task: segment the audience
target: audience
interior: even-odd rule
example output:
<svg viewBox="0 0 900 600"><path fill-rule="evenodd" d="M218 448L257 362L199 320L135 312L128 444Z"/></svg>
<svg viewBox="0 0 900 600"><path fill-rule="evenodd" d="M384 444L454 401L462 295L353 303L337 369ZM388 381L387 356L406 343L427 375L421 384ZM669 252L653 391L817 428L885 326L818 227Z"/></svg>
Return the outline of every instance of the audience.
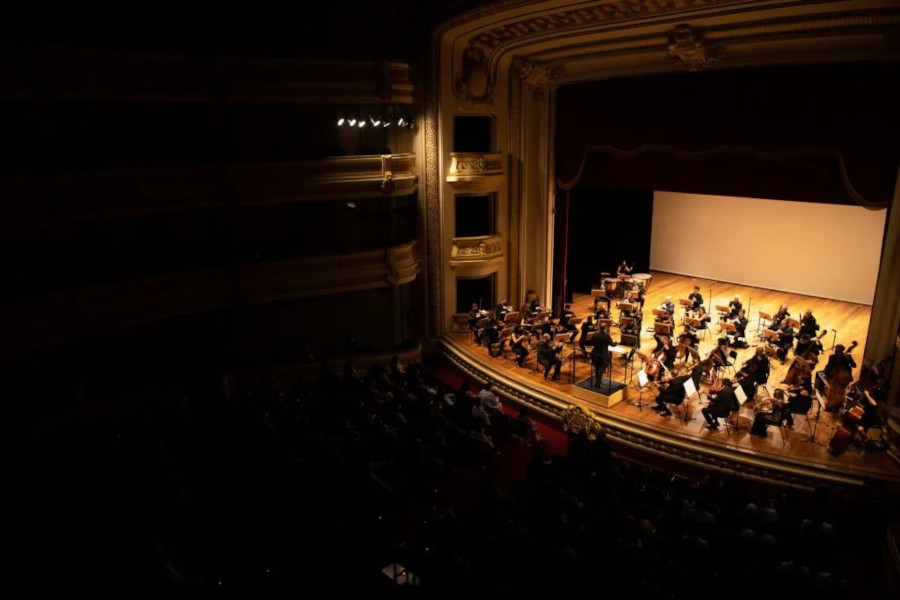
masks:
<svg viewBox="0 0 900 600"><path fill-rule="evenodd" d="M416 363L403 366L396 361L360 372L348 361L338 374L324 364L316 380L255 385L236 379L227 394L201 389L168 392L137 402L132 410L56 424L60 435L47 436L40 450L53 458L54 470L41 473L39 490L54 501L45 526L65 535L66 544L41 549L41 560L65 562L47 569L73 586L131 595L139 591L161 596L205 597L211 594L316 596L399 590L381 570L396 561L413 574L428 597L458 597L460 593L511 597L604 595L602 590L619 589L636 598L754 597L771 590L836 599L849 596L844 558L855 551L839 534L845 521L823 489L815 493L775 491L716 476L696 481L622 460L604 442L571 437L569 455L549 458L535 424L522 409L515 418L506 415L491 382L475 395L464 384L455 390ZM85 553L82 540L101 545L102 550ZM111 576L105 590L96 579Z"/></svg>

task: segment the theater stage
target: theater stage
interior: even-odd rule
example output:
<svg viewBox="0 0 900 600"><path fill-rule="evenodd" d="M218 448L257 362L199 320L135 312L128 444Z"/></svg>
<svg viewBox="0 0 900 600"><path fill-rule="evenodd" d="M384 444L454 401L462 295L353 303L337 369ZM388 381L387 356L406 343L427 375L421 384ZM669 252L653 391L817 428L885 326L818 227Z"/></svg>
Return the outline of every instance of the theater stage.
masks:
<svg viewBox="0 0 900 600"><path fill-rule="evenodd" d="M815 429L815 441L809 441L811 431L804 416L795 417L793 430L769 426L767 438L749 435L749 419L740 430L731 431L722 423L717 431L707 430L700 408L704 405L695 397L688 402L687 423L682 419L680 410L667 418L650 409L658 392L650 385L639 394L637 375L624 391L624 400L607 407L574 395L574 384L590 377L590 361L581 357L571 361L572 346L564 348L562 378L557 382L543 379L542 370L535 371L535 353L530 354L524 366L519 369L512 358L490 357L486 349L475 344L469 332L446 335L443 352L451 361L477 379L492 378L500 392L514 401L528 405L550 417L560 419L576 405L588 412L612 441L665 458L748 477L808 487L824 483L862 485L876 481L900 483L900 465L886 452L849 451L835 457L827 448L837 423L830 413L822 412L816 425L814 408L810 420ZM738 350L737 368L755 352L759 309L773 314L781 304L787 304L793 317L810 307L827 334L822 339L826 352L820 357L820 368L828 358L833 343L859 342L852 355L860 365L871 311L869 306L663 273L653 271L646 297L640 350L648 354L656 345L647 326L652 324L652 308L658 306L669 294L676 305L698 285L714 316L716 304L726 304L736 294L740 295L748 316L747 338L751 348ZM593 299L588 294L574 294L572 306L576 316L592 315ZM784 366L774 359L767 389L774 393L792 361L792 354ZM626 371L624 360L613 357L613 380L628 382L633 370ZM715 347L718 328L714 322L708 337L700 340L700 355L704 357ZM676 324L681 323L682 308L676 307ZM619 341L618 329L613 327L612 338ZM641 363L635 358L634 371L640 370ZM700 392L705 392L710 385L703 383ZM645 406L635 406L640 396Z"/></svg>

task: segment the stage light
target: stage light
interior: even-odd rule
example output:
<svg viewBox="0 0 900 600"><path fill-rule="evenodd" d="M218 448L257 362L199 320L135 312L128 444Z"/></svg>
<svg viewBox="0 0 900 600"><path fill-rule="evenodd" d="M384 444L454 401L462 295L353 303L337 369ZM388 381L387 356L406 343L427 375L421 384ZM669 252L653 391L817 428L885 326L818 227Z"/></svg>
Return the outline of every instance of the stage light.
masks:
<svg viewBox="0 0 900 600"><path fill-rule="evenodd" d="M369 119L372 124L372 125L376 127L380 125L382 121L381 118L377 119L375 119L370 113L369 115Z"/></svg>
<svg viewBox="0 0 900 600"><path fill-rule="evenodd" d="M358 121L358 126L360 129L366 126L366 122L365 118L360 118Z"/></svg>
<svg viewBox="0 0 900 600"><path fill-rule="evenodd" d="M404 123L400 123L401 126L405 124L409 129L413 129L414 127L414 122L412 118L408 113L404 113L404 114L401 120Z"/></svg>
<svg viewBox="0 0 900 600"><path fill-rule="evenodd" d="M394 116L389 113L383 117L382 118L382 126L385 128L390 127L392 123Z"/></svg>
<svg viewBox="0 0 900 600"><path fill-rule="evenodd" d="M344 122L345 124L346 119L344 116L340 116L337 121L337 126L343 126Z"/></svg>
<svg viewBox="0 0 900 600"><path fill-rule="evenodd" d="M404 120L404 116L401 115L398 119L397 125L401 127L405 125L406 125L406 121Z"/></svg>
<svg viewBox="0 0 900 600"><path fill-rule="evenodd" d="M351 127L356 125L357 121L355 117L350 117L348 121L348 123Z"/></svg>

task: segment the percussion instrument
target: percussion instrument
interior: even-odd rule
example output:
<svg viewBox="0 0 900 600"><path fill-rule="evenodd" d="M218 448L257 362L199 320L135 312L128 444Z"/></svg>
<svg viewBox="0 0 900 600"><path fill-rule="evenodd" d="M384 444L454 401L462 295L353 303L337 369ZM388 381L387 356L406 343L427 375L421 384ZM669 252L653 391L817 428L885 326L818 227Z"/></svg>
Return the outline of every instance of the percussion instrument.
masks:
<svg viewBox="0 0 900 600"><path fill-rule="evenodd" d="M652 275L647 273L635 273L631 276L633 281L639 285L645 292L648 290L652 279Z"/></svg>

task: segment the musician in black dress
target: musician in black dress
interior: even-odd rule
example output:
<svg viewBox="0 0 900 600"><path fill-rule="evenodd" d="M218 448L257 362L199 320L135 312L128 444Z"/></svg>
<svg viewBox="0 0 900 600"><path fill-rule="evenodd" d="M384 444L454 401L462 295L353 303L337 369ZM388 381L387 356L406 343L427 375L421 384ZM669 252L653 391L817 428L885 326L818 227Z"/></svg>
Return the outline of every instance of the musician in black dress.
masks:
<svg viewBox="0 0 900 600"><path fill-rule="evenodd" d="M701 305L698 310L697 320L701 321L700 322L699 329L707 329L711 320L711 315L707 314L706 309Z"/></svg>
<svg viewBox="0 0 900 600"><path fill-rule="evenodd" d="M552 344L550 334L544 334L538 347L538 362L544 369L544 379L547 379L549 373L551 368L555 370L552 376L552 380L560 380L560 371L562 364L559 354L562 349L562 344Z"/></svg>
<svg viewBox="0 0 900 600"><path fill-rule="evenodd" d="M711 392L709 395L709 405L700 410L707 422L708 428L713 430L718 428L718 419L722 418L726 418L733 412L739 409L739 404L733 388L733 384L731 380L726 378L722 382L723 386L722 390L714 394Z"/></svg>
<svg viewBox="0 0 900 600"><path fill-rule="evenodd" d="M794 330L789 321L786 319L781 322L781 327L778 332L777 351L777 356L783 365L785 364L787 353L793 348L794 334Z"/></svg>
<svg viewBox="0 0 900 600"><path fill-rule="evenodd" d="M805 334L811 337L815 336L819 328L819 326L813 314L811 309L807 309L800 321L801 325L799 331L800 336Z"/></svg>
<svg viewBox="0 0 900 600"><path fill-rule="evenodd" d="M685 382L689 379L693 381L695 389L699 390L700 382L703 371L703 363L695 365L690 374L688 374L673 378L667 376L661 379L660 388L660 394L656 397L657 406L651 407L652 410L659 411L662 416L671 416L667 404L680 405L684 402L686 392L684 386Z"/></svg>
<svg viewBox="0 0 900 600"><path fill-rule="evenodd" d="M628 266L625 260L622 260L617 269L617 275L626 275L630 276L634 268Z"/></svg>
<svg viewBox="0 0 900 600"><path fill-rule="evenodd" d="M735 295L728 305L730 312L728 317L734 319L743 308L739 295Z"/></svg>
<svg viewBox="0 0 900 600"><path fill-rule="evenodd" d="M691 310L697 312L703 303L703 298L700 292L700 286L694 286L693 291L688 298L692 303Z"/></svg>
<svg viewBox="0 0 900 600"><path fill-rule="evenodd" d="M757 347L755 355L745 363L741 370L736 377L739 381L748 399L753 398L756 385L763 385L767 382L770 372L770 364L764 347Z"/></svg>
<svg viewBox="0 0 900 600"><path fill-rule="evenodd" d="M609 364L609 347L615 344L605 327L600 327L594 336L593 345L591 353L591 357L595 376L595 380L598 384L602 379L604 374Z"/></svg>
<svg viewBox="0 0 900 600"><path fill-rule="evenodd" d="M810 410L812 406L813 396L813 387L810 373L807 373L797 385L791 387L786 390L787 398L787 410L784 411L784 420L789 428L793 426L793 414L807 414Z"/></svg>
<svg viewBox="0 0 900 600"><path fill-rule="evenodd" d="M529 350L525 347L527 342L528 336L521 325L517 325L514 329L510 337L511 349L516 355L516 364L521 367L529 354Z"/></svg>

